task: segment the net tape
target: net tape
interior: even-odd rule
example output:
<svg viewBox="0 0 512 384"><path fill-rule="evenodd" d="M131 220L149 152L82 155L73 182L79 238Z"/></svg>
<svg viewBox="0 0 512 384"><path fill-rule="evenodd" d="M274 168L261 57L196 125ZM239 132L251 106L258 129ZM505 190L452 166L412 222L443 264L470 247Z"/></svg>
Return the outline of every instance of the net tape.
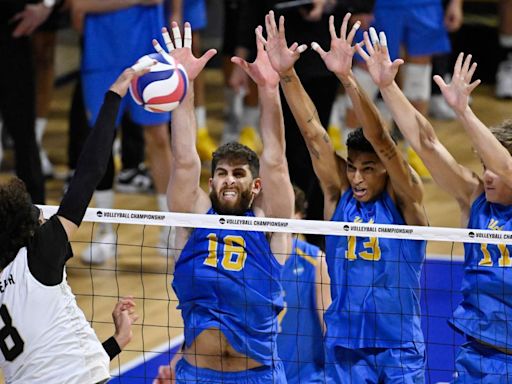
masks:
<svg viewBox="0 0 512 384"><path fill-rule="evenodd" d="M252 231L294 233L324 235L393 238L402 238L414 240L423 240L447 242L485 243L498 244L512 244L512 231L503 231L421 226L373 224L346 222L285 219L262 217L244 217L224 215L217 215L131 210L88 208L83 221L89 222L181 227L194 228L208 228L217 229L221 227L225 229ZM46 219L57 213L58 206L40 206Z"/></svg>

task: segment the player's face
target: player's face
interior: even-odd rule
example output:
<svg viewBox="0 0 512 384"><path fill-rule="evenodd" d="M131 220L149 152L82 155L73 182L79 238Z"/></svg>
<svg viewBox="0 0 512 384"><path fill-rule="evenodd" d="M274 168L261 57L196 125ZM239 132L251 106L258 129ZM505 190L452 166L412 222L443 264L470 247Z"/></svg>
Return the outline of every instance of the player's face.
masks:
<svg viewBox="0 0 512 384"><path fill-rule="evenodd" d="M500 177L488 169L484 167L483 180L485 193L487 201L500 204L507 205L512 205L512 189L506 184L502 181Z"/></svg>
<svg viewBox="0 0 512 384"><path fill-rule="evenodd" d="M218 214L241 215L251 206L255 196L258 194L261 188L261 182L259 178L253 178L248 164L236 164L220 161L215 169L213 177L209 180L210 190L210 196L213 207Z"/></svg>
<svg viewBox="0 0 512 384"><path fill-rule="evenodd" d="M376 154L358 151L349 150L347 161L347 177L351 187L355 199L362 202L366 202L374 200L380 194L385 190L388 177L386 170L384 166Z"/></svg>

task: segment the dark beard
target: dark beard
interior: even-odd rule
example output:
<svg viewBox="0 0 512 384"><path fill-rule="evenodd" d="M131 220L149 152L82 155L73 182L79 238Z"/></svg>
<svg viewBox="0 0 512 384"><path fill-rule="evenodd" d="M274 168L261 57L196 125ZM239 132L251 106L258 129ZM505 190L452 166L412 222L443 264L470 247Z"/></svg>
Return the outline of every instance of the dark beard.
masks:
<svg viewBox="0 0 512 384"><path fill-rule="evenodd" d="M213 189L210 193L210 197L212 204L213 208L217 214L226 215L231 215L242 216L250 207L252 200L252 196L251 191L247 190L240 193L240 199L238 203L231 207L222 206L217 194Z"/></svg>

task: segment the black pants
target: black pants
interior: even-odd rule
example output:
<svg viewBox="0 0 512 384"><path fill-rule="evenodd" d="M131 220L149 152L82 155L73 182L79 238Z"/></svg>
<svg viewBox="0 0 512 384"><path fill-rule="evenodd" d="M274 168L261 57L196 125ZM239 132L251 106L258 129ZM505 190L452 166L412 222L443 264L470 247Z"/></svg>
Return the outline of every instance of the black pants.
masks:
<svg viewBox="0 0 512 384"><path fill-rule="evenodd" d="M11 31L3 29L0 33L0 50L1 54L0 67L0 113L3 119L4 126L14 141L15 161L15 168L17 176L24 182L32 199L33 203L44 204L45 200L45 193L44 178L42 174L38 148L35 136L35 84L31 41L26 37L14 39L10 35Z"/></svg>
<svg viewBox="0 0 512 384"><path fill-rule="evenodd" d="M282 100L285 126L286 148L286 153L291 181L305 192L308 204L307 215L307 219L316 220L323 220L323 195L317 178L314 172L311 159L303 137L287 104L282 94ZM316 107L319 116L323 126L327 128L332 107L336 94L340 82L333 76L324 76L315 78L303 79L302 84ZM308 241L323 247L322 237L314 235L307 235Z"/></svg>

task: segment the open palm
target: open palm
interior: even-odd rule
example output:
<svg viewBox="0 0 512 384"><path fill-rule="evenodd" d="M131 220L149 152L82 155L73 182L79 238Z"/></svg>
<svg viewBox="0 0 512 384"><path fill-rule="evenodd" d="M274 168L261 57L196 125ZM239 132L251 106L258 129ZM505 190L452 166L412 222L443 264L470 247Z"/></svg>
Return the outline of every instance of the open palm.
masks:
<svg viewBox="0 0 512 384"><path fill-rule="evenodd" d="M274 12L270 11L265 18L265 24L267 36L266 40L259 34L259 39L265 46L269 60L274 70L279 73L283 73L291 69L299 57L303 49L298 49L305 46L298 47L297 43L292 44L292 46L288 47L285 36L284 19L283 15L279 19L279 29L277 26L275 20Z"/></svg>
<svg viewBox="0 0 512 384"><path fill-rule="evenodd" d="M372 45L368 32L364 32L364 44L366 51L358 44L356 48L361 57L365 60L369 72L375 84L380 87L385 87L393 83L398 72L399 67L403 64L403 60L397 59L392 62L389 56L385 34L381 32L379 37L374 29L370 27L370 32L372 36Z"/></svg>
<svg viewBox="0 0 512 384"><path fill-rule="evenodd" d="M445 99L449 106L457 113L461 113L468 107L470 94L480 83L480 79L471 83L472 78L477 66L477 62L470 65L472 56L471 55L467 55L464 61L464 54L460 53L455 64L452 81L447 85L441 77L437 75L434 77L434 81L438 84Z"/></svg>
<svg viewBox="0 0 512 384"><path fill-rule="evenodd" d="M346 36L348 22L352 14L347 13L344 18L340 32L340 38L337 37L334 25L334 17L330 15L329 22L329 29L331 37L330 51L326 52L316 43L312 43L312 47L320 56L328 69L339 77L345 77L349 76L352 66L353 57L355 52L355 48L352 44L353 39L358 28L359 28L360 22L355 23L348 36Z"/></svg>
<svg viewBox="0 0 512 384"><path fill-rule="evenodd" d="M180 63L186 70L189 80L192 81L196 78L203 69L207 63L216 53L216 49L211 49L198 58L194 56L191 49L192 43L190 23L185 23L184 31L185 35L184 42L182 43L181 34L177 23L173 21L172 26L174 44L172 43L168 32L166 28L162 28L162 35L167 44L168 53ZM161 53L163 50L157 41L154 39L153 44L157 52Z"/></svg>
<svg viewBox="0 0 512 384"><path fill-rule="evenodd" d="M259 26L256 31L257 37L256 41L257 49L257 55L255 60L253 63L249 63L238 57L233 57L232 61L243 69L259 87L277 88L280 80L278 73L274 69L270 62L268 55L263 46L263 44L260 38L262 30L262 26Z"/></svg>

